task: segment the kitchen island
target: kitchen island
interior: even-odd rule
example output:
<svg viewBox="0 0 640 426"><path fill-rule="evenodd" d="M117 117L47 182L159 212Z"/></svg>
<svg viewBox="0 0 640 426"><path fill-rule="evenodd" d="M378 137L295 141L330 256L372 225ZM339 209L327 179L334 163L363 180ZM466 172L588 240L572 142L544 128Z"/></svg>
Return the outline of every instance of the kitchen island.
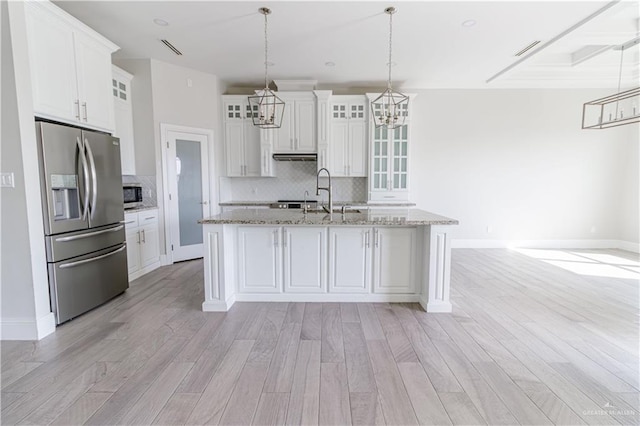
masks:
<svg viewBox="0 0 640 426"><path fill-rule="evenodd" d="M305 213L301 210L240 209L201 220L204 236L204 294L203 311L226 311L237 301L344 302L419 302L427 312L452 312L449 297L450 265L450 228L459 221L418 209L368 210L349 209L328 214L322 211Z"/></svg>

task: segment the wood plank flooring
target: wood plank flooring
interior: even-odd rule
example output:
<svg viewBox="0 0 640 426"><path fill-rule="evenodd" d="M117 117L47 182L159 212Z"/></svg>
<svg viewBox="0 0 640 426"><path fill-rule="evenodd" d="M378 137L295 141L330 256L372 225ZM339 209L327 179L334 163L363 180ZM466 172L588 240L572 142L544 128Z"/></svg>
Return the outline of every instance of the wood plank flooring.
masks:
<svg viewBox="0 0 640 426"><path fill-rule="evenodd" d="M638 310L639 306L638 255L616 250L549 250L453 249L451 286L452 314L427 314L416 304L271 303L236 303L229 313L203 313L203 262L199 260L163 267L133 282L126 294L58 328L56 333L38 342L1 342L1 424L160 424L291 425L528 424L639 424Z"/></svg>

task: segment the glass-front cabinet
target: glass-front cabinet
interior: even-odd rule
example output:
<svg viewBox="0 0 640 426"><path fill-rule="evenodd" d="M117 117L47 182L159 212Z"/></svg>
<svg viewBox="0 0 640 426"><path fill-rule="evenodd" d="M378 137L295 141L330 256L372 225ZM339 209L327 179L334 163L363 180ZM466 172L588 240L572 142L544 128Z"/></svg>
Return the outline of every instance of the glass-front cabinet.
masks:
<svg viewBox="0 0 640 426"><path fill-rule="evenodd" d="M404 124L395 129L389 129L385 127L375 127L372 119L369 124L370 128L369 182L368 201L404 202L409 200L409 171L410 131L409 107L400 112L406 117ZM370 101L379 95L377 94L367 94ZM410 95L411 100L415 95Z"/></svg>
<svg viewBox="0 0 640 426"><path fill-rule="evenodd" d="M409 185L408 164L409 124L407 123L395 129L388 129L384 127L373 127L371 165L369 192L369 199L379 201L407 201Z"/></svg>

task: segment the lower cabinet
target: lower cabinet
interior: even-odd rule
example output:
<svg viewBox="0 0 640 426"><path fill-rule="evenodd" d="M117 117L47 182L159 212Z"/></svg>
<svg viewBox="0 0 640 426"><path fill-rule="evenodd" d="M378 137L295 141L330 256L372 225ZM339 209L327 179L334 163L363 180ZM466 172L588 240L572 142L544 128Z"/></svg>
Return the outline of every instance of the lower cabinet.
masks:
<svg viewBox="0 0 640 426"><path fill-rule="evenodd" d="M128 271L130 280L135 279L154 269L160 265L158 218L158 213L157 209L150 209L137 212L125 213L125 219Z"/></svg>
<svg viewBox="0 0 640 426"><path fill-rule="evenodd" d="M249 293L278 293L283 291L305 293L326 291L326 227L238 227L238 273L239 291Z"/></svg>
<svg viewBox="0 0 640 426"><path fill-rule="evenodd" d="M327 227L307 226L280 227L274 226L246 226L238 228L237 243L239 292L244 293L355 293L415 293L417 260L416 254L418 233L416 228Z"/></svg>
<svg viewBox="0 0 640 426"><path fill-rule="evenodd" d="M372 228L358 227L329 228L329 292L356 293L367 293L371 291L371 268L372 254L370 240Z"/></svg>
<svg viewBox="0 0 640 426"><path fill-rule="evenodd" d="M282 254L280 246L280 237L281 231L279 227L238 227L238 279L240 292L255 293L274 293L281 292L282 262Z"/></svg>
<svg viewBox="0 0 640 426"><path fill-rule="evenodd" d="M417 228L374 228L373 233L373 289L374 293L413 293L415 289L417 237Z"/></svg>

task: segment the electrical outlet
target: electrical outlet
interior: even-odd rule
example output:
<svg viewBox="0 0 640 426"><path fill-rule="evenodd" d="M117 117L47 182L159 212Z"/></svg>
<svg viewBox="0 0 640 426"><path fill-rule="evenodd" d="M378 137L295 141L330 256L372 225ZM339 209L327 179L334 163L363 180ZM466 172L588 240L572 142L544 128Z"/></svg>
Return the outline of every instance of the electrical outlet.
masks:
<svg viewBox="0 0 640 426"><path fill-rule="evenodd" d="M152 192L152 190L150 189L148 189L148 197L151 198L153 197Z"/></svg>
<svg viewBox="0 0 640 426"><path fill-rule="evenodd" d="M489 224L486 228L486 233L490 234L493 231L491 226Z"/></svg>
<svg viewBox="0 0 640 426"><path fill-rule="evenodd" d="M14 174L13 172L2 172L4 173L0 173L0 187L4 187L13 188L15 187Z"/></svg>

